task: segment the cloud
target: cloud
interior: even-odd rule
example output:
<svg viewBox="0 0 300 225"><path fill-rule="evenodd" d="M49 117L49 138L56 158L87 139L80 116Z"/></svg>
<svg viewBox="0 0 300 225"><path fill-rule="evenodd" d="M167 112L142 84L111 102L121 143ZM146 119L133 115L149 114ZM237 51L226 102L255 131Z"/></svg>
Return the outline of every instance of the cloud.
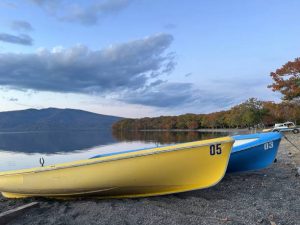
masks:
<svg viewBox="0 0 300 225"><path fill-rule="evenodd" d="M28 0L31 2L41 7L43 7L47 9L52 8L53 8L53 9L58 7L60 3L64 2L61 0Z"/></svg>
<svg viewBox="0 0 300 225"><path fill-rule="evenodd" d="M85 45L80 45L67 49L60 47L56 47L50 51L46 49L39 49L37 53L30 54L4 53L0 53L0 85L3 86L16 89L27 89L43 91L95 94L101 95L108 94L116 95L124 91L143 89L148 85L156 81L165 74L171 71L170 65L175 65L174 58L171 54L167 54L166 51L173 41L173 36L166 34L158 34L141 39L121 44L115 45L96 51L90 50Z"/></svg>
<svg viewBox="0 0 300 225"><path fill-rule="evenodd" d="M223 88L218 89L210 88L214 85L207 87L204 85L199 87L191 83L170 82L158 80L158 81L143 88L138 90L132 90L124 93L119 99L124 102L135 104L151 106L163 109L171 108L176 111L176 110L181 113L191 111L206 112L210 112L214 110L218 110L228 108L235 104L240 102L240 100L237 96L237 93L228 92Z"/></svg>
<svg viewBox="0 0 300 225"><path fill-rule="evenodd" d="M136 0L109 0L95 1L91 4L84 6L74 3L70 4L70 3L63 0L57 0L53 1L49 0L29 0L36 4L44 9L49 13L57 18L61 21L76 22L85 25L93 25L97 24L99 20L111 15L115 14L123 10Z"/></svg>
<svg viewBox="0 0 300 225"><path fill-rule="evenodd" d="M193 92L194 88L191 83L176 83L160 82L157 84L148 86L142 90L139 90L125 93L120 100L130 103L144 105L159 107L173 107L181 105L190 103L196 100Z"/></svg>
<svg viewBox="0 0 300 225"><path fill-rule="evenodd" d="M33 28L30 23L27 22L22 20L15 20L17 21L13 21L11 24L11 28L14 30L21 32L29 32L33 30Z"/></svg>
<svg viewBox="0 0 300 225"><path fill-rule="evenodd" d="M43 5L48 4L52 2L52 0L29 0L32 1L34 3L38 4L39 5Z"/></svg>
<svg viewBox="0 0 300 225"><path fill-rule="evenodd" d="M164 28L168 30L172 30L177 28L177 25L172 23L167 23L169 24L165 24L164 27Z"/></svg>
<svg viewBox="0 0 300 225"><path fill-rule="evenodd" d="M18 100L18 98L9 98L8 101L15 102L19 101Z"/></svg>
<svg viewBox="0 0 300 225"><path fill-rule="evenodd" d="M13 8L13 9L17 8L17 4L13 3L9 1L4 1L2 0L0 3L0 7Z"/></svg>
<svg viewBox="0 0 300 225"><path fill-rule="evenodd" d="M173 36L166 34L155 35L121 44L114 45L98 50L92 50L82 44L71 48L56 47L51 50L43 49L39 49L36 53L30 54L18 54L14 53L6 54L0 54L0 85L12 89L59 92L60 93L80 93L106 97L106 99L117 100L125 103L155 107L163 109L170 108L174 109L179 106L183 106L188 109L198 107L224 107L230 105L235 94L227 93L223 86L214 88L215 85L203 85L198 87L191 83L185 82L170 82L165 75L171 73L176 65L176 59L174 53L167 51L173 40Z"/></svg>
<svg viewBox="0 0 300 225"><path fill-rule="evenodd" d="M194 73L191 72L184 75L185 77L189 77Z"/></svg>
<svg viewBox="0 0 300 225"><path fill-rule="evenodd" d="M18 35L13 35L5 33L0 33L0 41L14 44L27 45L32 45L33 43L33 39L29 36L25 34L21 34L17 36Z"/></svg>

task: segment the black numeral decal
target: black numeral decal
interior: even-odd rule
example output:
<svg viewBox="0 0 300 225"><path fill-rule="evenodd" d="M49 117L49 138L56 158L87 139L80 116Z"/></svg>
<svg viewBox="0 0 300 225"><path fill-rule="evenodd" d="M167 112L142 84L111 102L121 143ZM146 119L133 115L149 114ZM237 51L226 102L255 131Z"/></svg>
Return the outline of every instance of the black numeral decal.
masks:
<svg viewBox="0 0 300 225"><path fill-rule="evenodd" d="M215 146L216 145L211 145L210 148L210 155L215 155L215 149L216 151Z"/></svg>
<svg viewBox="0 0 300 225"><path fill-rule="evenodd" d="M218 154L222 154L221 144L217 144L216 147L216 153Z"/></svg>
<svg viewBox="0 0 300 225"><path fill-rule="evenodd" d="M210 155L221 154L222 154L222 151L221 144L217 144L215 145L210 145Z"/></svg>

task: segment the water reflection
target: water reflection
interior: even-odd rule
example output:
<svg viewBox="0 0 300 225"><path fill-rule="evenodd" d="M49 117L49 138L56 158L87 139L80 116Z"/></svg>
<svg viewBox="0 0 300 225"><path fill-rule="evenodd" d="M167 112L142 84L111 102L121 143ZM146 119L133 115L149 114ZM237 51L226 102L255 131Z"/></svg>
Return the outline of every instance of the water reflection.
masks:
<svg viewBox="0 0 300 225"><path fill-rule="evenodd" d="M154 144L149 143L135 142L122 142L101 146L95 146L91 148L79 151L58 153L54 154L34 153L12 152L4 151L0 151L0 171L5 171L23 169L36 167L40 166L39 160L42 156L45 160L45 166L50 165L67 162L79 160L86 159L90 158L96 155L109 153L129 150L133 149L137 149L141 147L141 146L146 147L154 147Z"/></svg>
<svg viewBox="0 0 300 225"><path fill-rule="evenodd" d="M81 150L91 148L95 146L112 144L116 142L115 138L112 135L111 130L95 130L91 131L64 131L42 132L29 132L7 133L0 133L0 150L17 152L34 153L41 153L52 154L60 152L72 152L77 150Z"/></svg>
<svg viewBox="0 0 300 225"><path fill-rule="evenodd" d="M39 160L42 156L45 160L45 165L49 165L77 160L86 159L90 158L96 155L142 148L154 147L160 145L187 142L223 136L228 135L225 133L211 133L189 132L168 132L164 131L142 132L113 132L110 130L96 130L92 131L79 131L41 132L5 133L0 133L0 171L15 170L35 167L39 167Z"/></svg>
<svg viewBox="0 0 300 225"><path fill-rule="evenodd" d="M214 132L208 132L186 131L128 131L124 132L120 131L113 131L113 136L119 141L141 141L147 143L152 142L160 144L166 144L179 143L195 141L208 139L213 138L220 137L228 135L228 133Z"/></svg>

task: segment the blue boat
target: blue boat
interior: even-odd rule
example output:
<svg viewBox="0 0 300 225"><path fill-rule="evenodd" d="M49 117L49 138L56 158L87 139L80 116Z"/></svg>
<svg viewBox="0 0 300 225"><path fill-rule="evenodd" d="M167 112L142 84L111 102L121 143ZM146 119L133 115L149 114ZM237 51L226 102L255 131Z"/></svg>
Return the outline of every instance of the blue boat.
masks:
<svg viewBox="0 0 300 225"><path fill-rule="evenodd" d="M262 169L267 167L273 163L276 157L278 149L282 136L279 132L270 132L268 133L259 133L253 134L232 136L235 140L235 141L230 158L227 170L227 173L236 172L241 172L245 171Z"/></svg>

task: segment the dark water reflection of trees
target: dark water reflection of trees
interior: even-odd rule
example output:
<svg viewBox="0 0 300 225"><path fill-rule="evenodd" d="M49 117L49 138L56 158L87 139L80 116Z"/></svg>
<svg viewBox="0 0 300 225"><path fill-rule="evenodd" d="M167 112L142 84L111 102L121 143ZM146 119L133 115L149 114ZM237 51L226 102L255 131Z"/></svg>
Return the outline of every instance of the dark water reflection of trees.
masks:
<svg viewBox="0 0 300 225"><path fill-rule="evenodd" d="M212 133L207 133L192 131L116 131L112 131L109 129L105 130L75 131L62 131L40 132L36 132L0 133L0 151L20 152L27 153L37 153L52 154L79 151L96 147L97 146L103 146L113 144L117 142L127 142L140 141L146 143L169 144L176 143L180 143L200 140L218 137L228 135L225 133L220 133L216 132Z"/></svg>
<svg viewBox="0 0 300 225"><path fill-rule="evenodd" d="M163 144L180 143L207 139L225 136L229 134L225 133L217 132L207 132L187 131L127 131L113 130L113 137L119 141L134 141L151 142L155 142L159 144Z"/></svg>

